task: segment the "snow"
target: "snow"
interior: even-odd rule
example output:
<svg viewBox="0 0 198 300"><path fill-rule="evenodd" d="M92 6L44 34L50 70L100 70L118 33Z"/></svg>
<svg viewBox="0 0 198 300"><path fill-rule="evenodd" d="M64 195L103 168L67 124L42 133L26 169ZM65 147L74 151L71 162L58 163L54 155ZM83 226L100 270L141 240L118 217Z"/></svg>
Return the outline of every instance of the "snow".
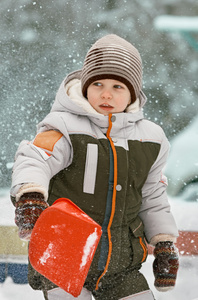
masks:
<svg viewBox="0 0 198 300"><path fill-rule="evenodd" d="M88 258L92 257L93 253L95 249L95 245L98 238L97 229L96 227L95 230L92 234L91 233L88 237L85 245L83 249L83 253L82 260L80 265L80 269L84 267L87 264Z"/></svg>
<svg viewBox="0 0 198 300"><path fill-rule="evenodd" d="M36 35L35 31L31 30L33 29L27 28L29 29L24 29L21 33L20 37L21 41L29 43L29 42L33 42L37 39L37 35Z"/></svg>
<svg viewBox="0 0 198 300"><path fill-rule="evenodd" d="M193 300L198 299L198 288L197 284L198 274L198 257L190 257L184 256L180 257L180 265L178 273L176 285L174 289L170 291L166 292L160 292L156 290L153 283L154 279L152 271L152 268L153 256L151 255L150 254L146 262L143 266L142 271L143 273L146 277L148 281L150 287L153 292L156 299L157 300Z"/></svg>
<svg viewBox="0 0 198 300"><path fill-rule="evenodd" d="M54 246L53 243L49 243L48 247L47 248L44 252L42 256L39 260L42 265L44 265L46 262L48 258L50 258L53 251Z"/></svg>
<svg viewBox="0 0 198 300"><path fill-rule="evenodd" d="M154 278L152 271L152 266L153 258L150 254L146 262L143 266L142 271L146 277L148 281L149 285L155 296L157 300L198 300L198 289L197 285L198 271L198 257L184 257L184 256L180 258L180 266L178 274L177 282L176 287L172 290L168 292L158 292L155 288L153 284ZM33 290L30 286L26 284L24 285L14 284L9 276L4 283L0 285L0 300L27 300L27 294L28 296L28 300L44 300L42 292Z"/></svg>
<svg viewBox="0 0 198 300"><path fill-rule="evenodd" d="M44 300L43 293L40 291L35 291L27 284L22 285L16 284L15 285L10 277L7 277L6 281L2 284L0 284L0 299L3 300L27 300L28 297L28 300Z"/></svg>
<svg viewBox="0 0 198 300"><path fill-rule="evenodd" d="M119 1L79 1L77 8L76 1L67 1L66 6L63 0L53 1L47 5L34 1L21 0L17 1L3 0L1 4L1 58L2 81L1 96L2 102L1 133L1 152L0 163L1 187L9 185L14 156L19 143L24 137L29 139L35 135L35 126L48 112L56 89L67 72L81 68L87 48L99 36L112 32L127 38L138 47L142 55L144 63L144 89L149 101L145 111L147 116L162 125L168 135L172 136L187 124L197 113L197 74L198 66L197 53L186 45L185 40L179 38L179 34L162 35L155 29L170 31L190 31L195 34L198 30L197 1L169 0L136 1L135 6L133 1L124 0L124 5L120 5ZM193 122L194 136L192 131L187 128L175 139L171 141L172 147L167 172L171 194L170 203L179 229L197 231L198 193L198 157L197 153L198 145L198 123ZM198 257L181 257L181 263L176 288L169 293L161 294L155 291L153 285L152 262L153 256L149 256L148 261L143 267L143 271L146 275L157 300L198 300L198 289L197 285L198 273ZM23 300L44 299L41 292L32 290L28 285L16 285L9 276L4 283L0 285L0 300ZM7 189L0 189L0 226L14 226L14 208L11 204ZM177 13L178 16L165 15L169 13ZM12 257L6 257L6 261L12 261ZM16 263L23 260L14 258ZM188 183L193 178L194 182Z"/></svg>
<svg viewBox="0 0 198 300"><path fill-rule="evenodd" d="M198 203L194 202L186 202L179 197L177 198L171 198L169 201L171 205L171 210L176 220L177 226L180 229L178 230L193 231L198 231L197 212L198 214ZM185 216L184 214L185 211Z"/></svg>
<svg viewBox="0 0 198 300"><path fill-rule="evenodd" d="M168 191L172 196L176 196L184 201L197 202L198 196L198 158L197 154L198 144L198 117L195 117L189 125L177 135L172 139L170 140L171 146L169 158L165 169L165 173L169 180Z"/></svg>
<svg viewBox="0 0 198 300"><path fill-rule="evenodd" d="M7 226L15 226L14 217L14 207L11 203L11 202L9 198L9 193L8 189L0 189L0 201L1 205L0 216L0 225Z"/></svg>
<svg viewBox="0 0 198 300"><path fill-rule="evenodd" d="M180 266L176 286L172 291L162 293L156 290L153 283L154 282L154 278L152 270L153 256L149 255L145 264L143 264L142 271L148 281L149 285L157 300L198 300L198 289L197 285L198 273L198 256L180 256ZM194 212L197 208L197 203L195 202L190 203L176 198L171 198L170 200L173 214L174 214L179 229L198 231L197 216ZM0 300L26 300L28 294L28 300L44 300L42 292L33 290L28 284L21 285L19 284L14 284L11 278L7 277L6 281L2 284L0 284ZM1 210L0 211L0 225L7 225L14 226L14 209L9 198L9 192L7 188L0 191ZM89 247L95 237L91 236L85 247L85 255L89 252ZM184 211L185 213L185 219L184 216Z"/></svg>
<svg viewBox="0 0 198 300"><path fill-rule="evenodd" d="M159 30L174 31L188 31L197 32L198 30L198 17L194 17L190 16L191 17L179 16L163 15L155 18L154 22L154 26Z"/></svg>

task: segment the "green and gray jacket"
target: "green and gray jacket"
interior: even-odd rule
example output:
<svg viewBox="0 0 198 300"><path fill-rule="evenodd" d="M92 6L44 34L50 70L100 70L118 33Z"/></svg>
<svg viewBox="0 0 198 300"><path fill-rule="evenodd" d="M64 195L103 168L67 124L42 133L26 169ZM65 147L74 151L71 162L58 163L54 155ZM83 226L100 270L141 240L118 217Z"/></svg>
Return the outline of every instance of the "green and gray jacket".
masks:
<svg viewBox="0 0 198 300"><path fill-rule="evenodd" d="M104 116L96 112L82 95L80 85L80 70L68 76L61 84L51 111L38 126L38 133L33 141L22 141L16 154L16 160L13 170L12 187L11 194L17 201L22 194L29 191L41 191L50 205L58 198L63 197L69 198L98 223L103 227L103 234L88 275L97 274L108 271L108 275L113 274L132 268L139 268L142 262L145 261L147 252L144 236L148 243L154 244L160 240L173 240L178 234L174 219L171 213L166 193L166 180L162 173L168 154L169 144L161 127L143 118L142 108L145 102L145 97L142 91L139 99L135 103L128 107L127 112ZM109 243L112 243L112 251L109 251Z"/></svg>

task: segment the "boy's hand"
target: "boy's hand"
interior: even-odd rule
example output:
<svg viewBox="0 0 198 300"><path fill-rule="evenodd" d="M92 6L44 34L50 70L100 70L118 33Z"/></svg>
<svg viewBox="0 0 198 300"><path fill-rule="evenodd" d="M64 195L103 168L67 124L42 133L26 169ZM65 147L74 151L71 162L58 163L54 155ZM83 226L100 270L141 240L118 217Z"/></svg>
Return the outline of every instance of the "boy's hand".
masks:
<svg viewBox="0 0 198 300"><path fill-rule="evenodd" d="M154 252L155 259L153 263L153 270L155 278L155 280L154 284L157 290L162 291L167 291L173 288L175 285L179 264L179 260L178 251L173 242L166 241L168 242L161 242L157 243L155 247Z"/></svg>
<svg viewBox="0 0 198 300"><path fill-rule="evenodd" d="M35 192L30 192L22 195L19 200L16 204L15 217L15 222L19 229L19 237L24 240L30 240L31 233L34 226L42 211L48 207L48 205L44 199L44 197L41 193Z"/></svg>

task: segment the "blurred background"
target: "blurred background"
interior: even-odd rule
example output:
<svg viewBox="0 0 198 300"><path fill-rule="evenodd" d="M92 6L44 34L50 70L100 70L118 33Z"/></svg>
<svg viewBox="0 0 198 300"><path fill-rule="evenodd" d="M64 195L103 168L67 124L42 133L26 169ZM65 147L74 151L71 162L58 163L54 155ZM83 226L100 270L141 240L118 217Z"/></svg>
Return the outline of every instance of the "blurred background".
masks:
<svg viewBox="0 0 198 300"><path fill-rule="evenodd" d="M17 235L17 229L14 223L14 208L9 200L9 190L11 183L11 174L15 153L20 142L24 139L31 140L36 132L36 126L49 112L60 84L67 74L82 67L84 58L91 45L99 38L107 34L114 33L128 40L139 50L143 61L143 89L148 99L144 111L145 117L162 126L171 144L170 155L165 172L169 180L168 192L173 211L179 230L187 233L188 238L183 241L183 247L177 286L173 292L165 294L155 292L156 298L160 300L198 300L197 280L198 276L198 224L197 220L198 206L198 88L198 0L71 0L40 0L36 1L26 0L0 0L0 105L1 109L0 118L0 281L0 296L1 300L14 299L26 299L27 293L29 299L43 299L41 293L36 294L27 285L27 243L20 242ZM152 257L149 255L148 264L143 269L153 290Z"/></svg>
<svg viewBox="0 0 198 300"><path fill-rule="evenodd" d="M75 0L71 1L59 0L49 1L41 0L37 1L25 0L1 0L0 19L0 105L1 109L0 128L0 187L10 187L11 169L17 147L22 139L30 139L35 135L36 125L49 111L60 83L69 72L81 68L85 56L92 43L105 34L114 33L119 35L131 42L140 52L142 57L144 70L144 91L148 98L147 104L144 111L146 117L162 126L169 139L173 137L191 122L198 112L198 103L197 99L198 91L197 73L198 69L198 49L193 48L181 33L175 30L166 32L158 30L155 25L155 19L161 15L194 17L198 15L198 4L196 0L146 0L142 1L136 0ZM198 37L198 33L194 32L194 38Z"/></svg>

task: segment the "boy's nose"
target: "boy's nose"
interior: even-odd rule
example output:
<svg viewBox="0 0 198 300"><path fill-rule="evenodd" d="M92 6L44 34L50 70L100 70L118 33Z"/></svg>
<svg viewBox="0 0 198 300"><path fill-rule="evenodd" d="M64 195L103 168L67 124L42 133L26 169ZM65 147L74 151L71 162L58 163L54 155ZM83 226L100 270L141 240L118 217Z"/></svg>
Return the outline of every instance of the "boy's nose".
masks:
<svg viewBox="0 0 198 300"><path fill-rule="evenodd" d="M110 91L106 90L104 91L103 91L101 95L102 99L110 99L108 100L112 99L112 95Z"/></svg>

